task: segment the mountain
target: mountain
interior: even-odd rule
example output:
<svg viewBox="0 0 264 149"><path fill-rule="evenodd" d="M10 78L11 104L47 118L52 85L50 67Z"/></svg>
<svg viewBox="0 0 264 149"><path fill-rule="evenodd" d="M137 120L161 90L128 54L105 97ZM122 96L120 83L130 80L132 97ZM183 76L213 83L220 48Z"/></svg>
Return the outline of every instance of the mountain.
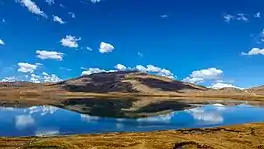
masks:
<svg viewBox="0 0 264 149"><path fill-rule="evenodd" d="M247 92L256 94L260 95L264 95L264 85L260 86L247 89L246 90Z"/></svg>
<svg viewBox="0 0 264 149"><path fill-rule="evenodd" d="M116 72L104 72L83 76L76 78L60 82L53 85L71 92L82 92L105 93L113 92L130 93L151 93L172 92L176 92L180 93L192 90L200 91L204 91L208 90L208 88L189 83L173 80L166 77L158 76L153 75L136 71L120 71Z"/></svg>

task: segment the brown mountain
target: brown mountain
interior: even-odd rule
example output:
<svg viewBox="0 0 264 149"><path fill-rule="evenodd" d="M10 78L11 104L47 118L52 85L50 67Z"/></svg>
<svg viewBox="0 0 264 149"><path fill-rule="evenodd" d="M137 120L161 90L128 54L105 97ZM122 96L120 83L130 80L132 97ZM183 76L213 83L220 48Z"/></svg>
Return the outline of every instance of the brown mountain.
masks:
<svg viewBox="0 0 264 149"><path fill-rule="evenodd" d="M208 90L208 88L189 83L173 80L166 77L157 76L135 71L120 71L116 72L110 72L106 73L106 72L99 73L83 76L76 78L60 82L53 85L71 92L82 92L105 93L114 92L129 93L149 93L172 92L176 92L181 93L187 91L193 90L200 91L204 91Z"/></svg>
<svg viewBox="0 0 264 149"><path fill-rule="evenodd" d="M259 95L264 95L264 85L260 86L247 89L246 90L247 92Z"/></svg>

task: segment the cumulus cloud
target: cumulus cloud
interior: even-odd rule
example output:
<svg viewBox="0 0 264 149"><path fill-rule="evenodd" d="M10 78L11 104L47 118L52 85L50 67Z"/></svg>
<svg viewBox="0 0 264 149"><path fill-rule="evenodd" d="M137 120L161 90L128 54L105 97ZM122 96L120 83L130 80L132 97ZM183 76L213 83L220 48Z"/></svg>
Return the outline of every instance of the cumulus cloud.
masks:
<svg viewBox="0 0 264 149"><path fill-rule="evenodd" d="M62 53L54 51L39 50L37 50L36 53L38 58L43 59L41 60L49 59L61 60L60 61L63 59L64 53Z"/></svg>
<svg viewBox="0 0 264 149"><path fill-rule="evenodd" d="M63 46L71 48L78 48L79 47L78 42L79 41L82 39L80 37L78 38L74 36L68 35L66 35L66 37L61 39L61 41L60 41L62 45Z"/></svg>
<svg viewBox="0 0 264 149"><path fill-rule="evenodd" d="M211 79L216 79L220 77L223 73L223 71L219 69L213 68L207 68L209 69L205 69L194 71L192 72L191 77L196 78Z"/></svg>
<svg viewBox="0 0 264 149"><path fill-rule="evenodd" d="M191 77L186 77L183 81L192 83L196 83L203 82L205 80L213 80L217 79L221 76L223 75L223 71L219 69L215 68L207 68L209 69L205 69L193 71L191 75L189 76Z"/></svg>
<svg viewBox="0 0 264 149"><path fill-rule="evenodd" d="M105 42L101 42L99 52L102 53L109 53L113 51L114 50L114 46L110 44Z"/></svg>
<svg viewBox="0 0 264 149"><path fill-rule="evenodd" d="M12 76L10 77L6 77L1 80L1 82L15 82L16 81L16 77Z"/></svg>
<svg viewBox="0 0 264 149"><path fill-rule="evenodd" d="M98 3L102 1L103 0L90 0L90 2L96 4L94 3Z"/></svg>
<svg viewBox="0 0 264 149"><path fill-rule="evenodd" d="M34 14L39 15L43 17L47 18L47 16L36 4L36 3L30 0L15 0L18 2L24 7L28 8L29 11Z"/></svg>
<svg viewBox="0 0 264 149"><path fill-rule="evenodd" d="M57 76L55 74L51 74L51 75L45 72L44 71L41 75L31 74L28 79L29 79L30 82L37 83L44 83L42 82L47 83L54 83L62 81L62 79L61 79Z"/></svg>
<svg viewBox="0 0 264 149"><path fill-rule="evenodd" d="M147 65L146 67L141 65L137 65L136 67L127 67L121 64L117 64L115 67L116 70L106 70L98 68L91 68L87 69L82 67L81 69L82 69L86 70L82 72L82 75L89 75L94 73L107 72L124 71L129 71L129 70L133 71L137 70L137 71L149 73L154 74L161 76L167 77L172 79L176 77L172 72L164 68L160 68L153 65Z"/></svg>
<svg viewBox="0 0 264 149"><path fill-rule="evenodd" d="M248 56L253 55L264 55L264 49L254 48L252 49L248 52L247 53L243 52L240 54L245 55L250 55Z"/></svg>
<svg viewBox="0 0 264 149"><path fill-rule="evenodd" d="M0 40L0 45L5 45L4 41L1 39Z"/></svg>
<svg viewBox="0 0 264 149"><path fill-rule="evenodd" d="M182 80L185 82L196 83L200 83L204 81L204 79L202 78L196 78L186 77L186 78Z"/></svg>
<svg viewBox="0 0 264 149"><path fill-rule="evenodd" d="M40 78L41 77L35 74L31 74L30 77L30 82L37 83L41 83Z"/></svg>
<svg viewBox="0 0 264 149"><path fill-rule="evenodd" d="M115 69L120 70L118 71L123 71L127 70L127 67L121 64L117 64L115 67Z"/></svg>
<svg viewBox="0 0 264 149"><path fill-rule="evenodd" d="M63 19L58 16L54 16L53 14L53 20L54 22L58 22L60 24L64 24L66 23L62 20Z"/></svg>
<svg viewBox="0 0 264 149"><path fill-rule="evenodd" d="M211 85L213 86L210 86L210 88L217 89L227 88L228 87L232 88L243 89L243 88L238 87L232 84L218 82L214 84Z"/></svg>
<svg viewBox="0 0 264 149"><path fill-rule="evenodd" d="M96 73L105 72L114 72L117 70L108 70L108 71L103 69L97 68L88 68L87 70L83 71L81 75L88 75Z"/></svg>
<svg viewBox="0 0 264 149"><path fill-rule="evenodd" d="M19 68L18 69L19 72L28 73L32 73L42 64L36 63L37 64L32 64L21 62L19 63L18 64Z"/></svg>
<svg viewBox="0 0 264 149"><path fill-rule="evenodd" d="M46 2L50 5L51 5L55 4L55 0L46 0Z"/></svg>
<svg viewBox="0 0 264 149"><path fill-rule="evenodd" d="M16 128L21 129L28 127L29 127L35 124L35 120L33 119L31 115L18 115L20 116L16 116L15 119L15 124Z"/></svg>
<svg viewBox="0 0 264 149"><path fill-rule="evenodd" d="M51 75L45 72L42 73L43 77L43 82L52 83L54 83L62 81L63 80L54 74L51 74Z"/></svg>
<svg viewBox="0 0 264 149"><path fill-rule="evenodd" d="M155 74L160 76L164 76L169 78L173 78L172 79L176 77L171 71L164 68L157 67L153 65L147 65L146 67L141 65L138 65L134 68L137 70L142 72L146 72Z"/></svg>

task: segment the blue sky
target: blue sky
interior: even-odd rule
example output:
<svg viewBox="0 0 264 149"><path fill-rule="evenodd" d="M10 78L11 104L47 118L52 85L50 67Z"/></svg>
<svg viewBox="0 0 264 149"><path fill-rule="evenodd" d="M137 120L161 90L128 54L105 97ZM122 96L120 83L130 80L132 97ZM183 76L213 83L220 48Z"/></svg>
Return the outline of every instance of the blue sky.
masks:
<svg viewBox="0 0 264 149"><path fill-rule="evenodd" d="M0 0L0 80L5 81L24 80L36 82L49 81L53 82L96 72L104 71L127 70L135 69L146 72L213 87L235 86L245 88L264 84L263 72L264 52L263 48L264 36L263 28L264 20L262 9L264 2L260 0L243 0L239 2L226 0L212 1L203 1L187 0L183 1L167 0L73 0Z"/></svg>

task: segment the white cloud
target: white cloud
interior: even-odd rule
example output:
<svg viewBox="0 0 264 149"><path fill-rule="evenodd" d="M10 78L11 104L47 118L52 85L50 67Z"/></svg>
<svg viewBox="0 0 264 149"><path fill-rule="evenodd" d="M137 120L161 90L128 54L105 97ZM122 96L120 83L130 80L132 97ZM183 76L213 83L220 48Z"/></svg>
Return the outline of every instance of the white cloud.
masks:
<svg viewBox="0 0 264 149"><path fill-rule="evenodd" d="M259 12L258 12L253 16L256 18L260 18L261 17L261 13Z"/></svg>
<svg viewBox="0 0 264 149"><path fill-rule="evenodd" d="M40 80L40 76L33 74L31 74L30 77L30 82L36 83L40 83L41 81Z"/></svg>
<svg viewBox="0 0 264 149"><path fill-rule="evenodd" d="M138 65L134 68L132 68L137 70L143 72L153 73L157 75L167 77L172 79L176 77L171 71L164 68L160 68L153 65L147 65L146 67L141 65Z"/></svg>
<svg viewBox="0 0 264 149"><path fill-rule="evenodd" d="M53 21L56 22L61 23L59 24L64 24L66 23L62 20L63 19L57 16L54 16L53 14Z"/></svg>
<svg viewBox="0 0 264 149"><path fill-rule="evenodd" d="M90 0L90 2L96 4L94 3L98 3L102 1L103 0Z"/></svg>
<svg viewBox="0 0 264 149"><path fill-rule="evenodd" d="M89 75L94 73L107 72L112 72L130 70L136 70L142 72L146 72L154 74L161 76L167 77L172 79L176 77L172 72L166 69L157 67L152 65L148 65L145 67L141 65L137 65L137 66L133 68L129 67L127 67L121 64L117 64L115 67L116 70L106 70L98 68L91 68L87 69L82 67L80 68L86 70L82 72L82 75Z"/></svg>
<svg viewBox="0 0 264 149"><path fill-rule="evenodd" d="M120 70L118 71L123 71L127 70L127 67L121 64L117 64L115 67L115 69Z"/></svg>
<svg viewBox="0 0 264 149"><path fill-rule="evenodd" d="M225 14L227 15L224 15L224 18L225 22L229 22L235 18L235 16L229 14Z"/></svg>
<svg viewBox="0 0 264 149"><path fill-rule="evenodd" d="M190 76L193 78L197 78L210 79L218 79L223 73L223 71L219 69L213 68L207 68L209 69L204 69L195 71L194 70Z"/></svg>
<svg viewBox="0 0 264 149"><path fill-rule="evenodd" d="M57 76L55 74L51 74L51 75L45 72L42 73L43 77L43 82L53 83L62 81L62 79L61 79Z"/></svg>
<svg viewBox="0 0 264 149"><path fill-rule="evenodd" d="M62 4L58 5L62 8L64 8L66 7Z"/></svg>
<svg viewBox="0 0 264 149"><path fill-rule="evenodd" d="M39 50L37 50L36 53L37 55L38 53L37 57L43 60L48 59L53 59L62 61L61 60L63 59L64 53L62 53L54 51Z"/></svg>
<svg viewBox="0 0 264 149"><path fill-rule="evenodd" d="M4 41L1 39L0 40L0 45L5 45Z"/></svg>
<svg viewBox="0 0 264 149"><path fill-rule="evenodd" d="M81 38L78 38L74 36L68 35L66 35L66 37L61 39L61 41L60 41L62 45L63 46L71 48L78 48L79 46L77 42L81 40Z"/></svg>
<svg viewBox="0 0 264 149"><path fill-rule="evenodd" d="M211 84L213 85L209 87L215 89L220 89L230 87L231 88L244 89L239 87L238 87L232 84L223 83L217 82L219 83Z"/></svg>
<svg viewBox="0 0 264 149"><path fill-rule="evenodd" d="M113 51L114 50L114 46L110 44L105 42L101 42L99 52L102 53L109 53Z"/></svg>
<svg viewBox="0 0 264 149"><path fill-rule="evenodd" d="M88 75L96 73L105 72L114 72L117 70L110 70L108 71L103 69L97 68L88 68L87 70L83 71L81 75Z"/></svg>
<svg viewBox="0 0 264 149"><path fill-rule="evenodd" d="M46 0L46 2L50 5L51 5L55 4L55 0Z"/></svg>
<svg viewBox="0 0 264 149"><path fill-rule="evenodd" d="M139 55L137 56L143 57L143 54L140 52L136 53Z"/></svg>
<svg viewBox="0 0 264 149"><path fill-rule="evenodd" d="M264 55L264 49L254 48L253 49L246 53L244 52L240 53L243 55Z"/></svg>
<svg viewBox="0 0 264 149"><path fill-rule="evenodd" d="M16 81L16 77L12 76L13 77L6 77L1 80L1 82L15 82Z"/></svg>
<svg viewBox="0 0 264 149"><path fill-rule="evenodd" d="M217 79L221 76L223 75L223 71L219 69L213 68L207 68L209 69L205 69L193 71L191 75L189 76L191 77L187 77L182 81L193 83L198 83L202 82L206 80L213 80Z"/></svg>
<svg viewBox="0 0 264 149"><path fill-rule="evenodd" d="M73 18L77 17L75 15L75 13L71 12L70 12L67 13Z"/></svg>
<svg viewBox="0 0 264 149"><path fill-rule="evenodd" d="M141 72L147 72L147 68L141 65L138 65L134 68L137 68L135 69Z"/></svg>
<svg viewBox="0 0 264 149"><path fill-rule="evenodd" d="M224 17L225 22L229 22L233 20L244 21L244 22L248 21L248 18L244 15L246 14L240 13L239 13L235 15L227 14L225 14Z"/></svg>
<svg viewBox="0 0 264 149"><path fill-rule="evenodd" d="M28 127L29 127L35 124L35 120L33 119L31 115L18 115L20 116L16 116L15 119L15 124L16 128L21 129Z"/></svg>
<svg viewBox="0 0 264 149"><path fill-rule="evenodd" d="M72 69L63 67L60 67L61 70L72 71Z"/></svg>
<svg viewBox="0 0 264 149"><path fill-rule="evenodd" d="M2 23L6 23L6 21L3 17L2 22Z"/></svg>
<svg viewBox="0 0 264 149"><path fill-rule="evenodd" d="M196 78L186 77L186 78L182 80L185 82L196 83L200 83L204 81L204 79L202 78Z"/></svg>
<svg viewBox="0 0 264 149"><path fill-rule="evenodd" d="M39 15L43 17L47 18L47 15L35 4L36 3L30 0L15 0L18 2L24 7L27 7L30 12L34 14Z"/></svg>
<svg viewBox="0 0 264 149"><path fill-rule="evenodd" d="M206 80L214 80L218 79L223 75L223 71L219 69L214 68L210 68L206 69L198 70L192 72L192 74L188 77L182 80L185 82L196 83L200 83Z"/></svg>
<svg viewBox="0 0 264 149"><path fill-rule="evenodd" d="M39 65L42 65L38 63L36 64L32 64L26 63L20 62L22 63L18 63L19 68L18 69L19 72L28 73L32 73L37 69Z"/></svg>
<svg viewBox="0 0 264 149"><path fill-rule="evenodd" d="M169 16L165 14L164 15L160 15L161 18L167 18Z"/></svg>
<svg viewBox="0 0 264 149"><path fill-rule="evenodd" d="M237 14L237 18L235 19L243 21L248 21L248 18L244 16L246 15L242 13L238 13L240 14Z"/></svg>
<svg viewBox="0 0 264 149"><path fill-rule="evenodd" d="M92 48L88 47L85 48L89 51L92 51Z"/></svg>

